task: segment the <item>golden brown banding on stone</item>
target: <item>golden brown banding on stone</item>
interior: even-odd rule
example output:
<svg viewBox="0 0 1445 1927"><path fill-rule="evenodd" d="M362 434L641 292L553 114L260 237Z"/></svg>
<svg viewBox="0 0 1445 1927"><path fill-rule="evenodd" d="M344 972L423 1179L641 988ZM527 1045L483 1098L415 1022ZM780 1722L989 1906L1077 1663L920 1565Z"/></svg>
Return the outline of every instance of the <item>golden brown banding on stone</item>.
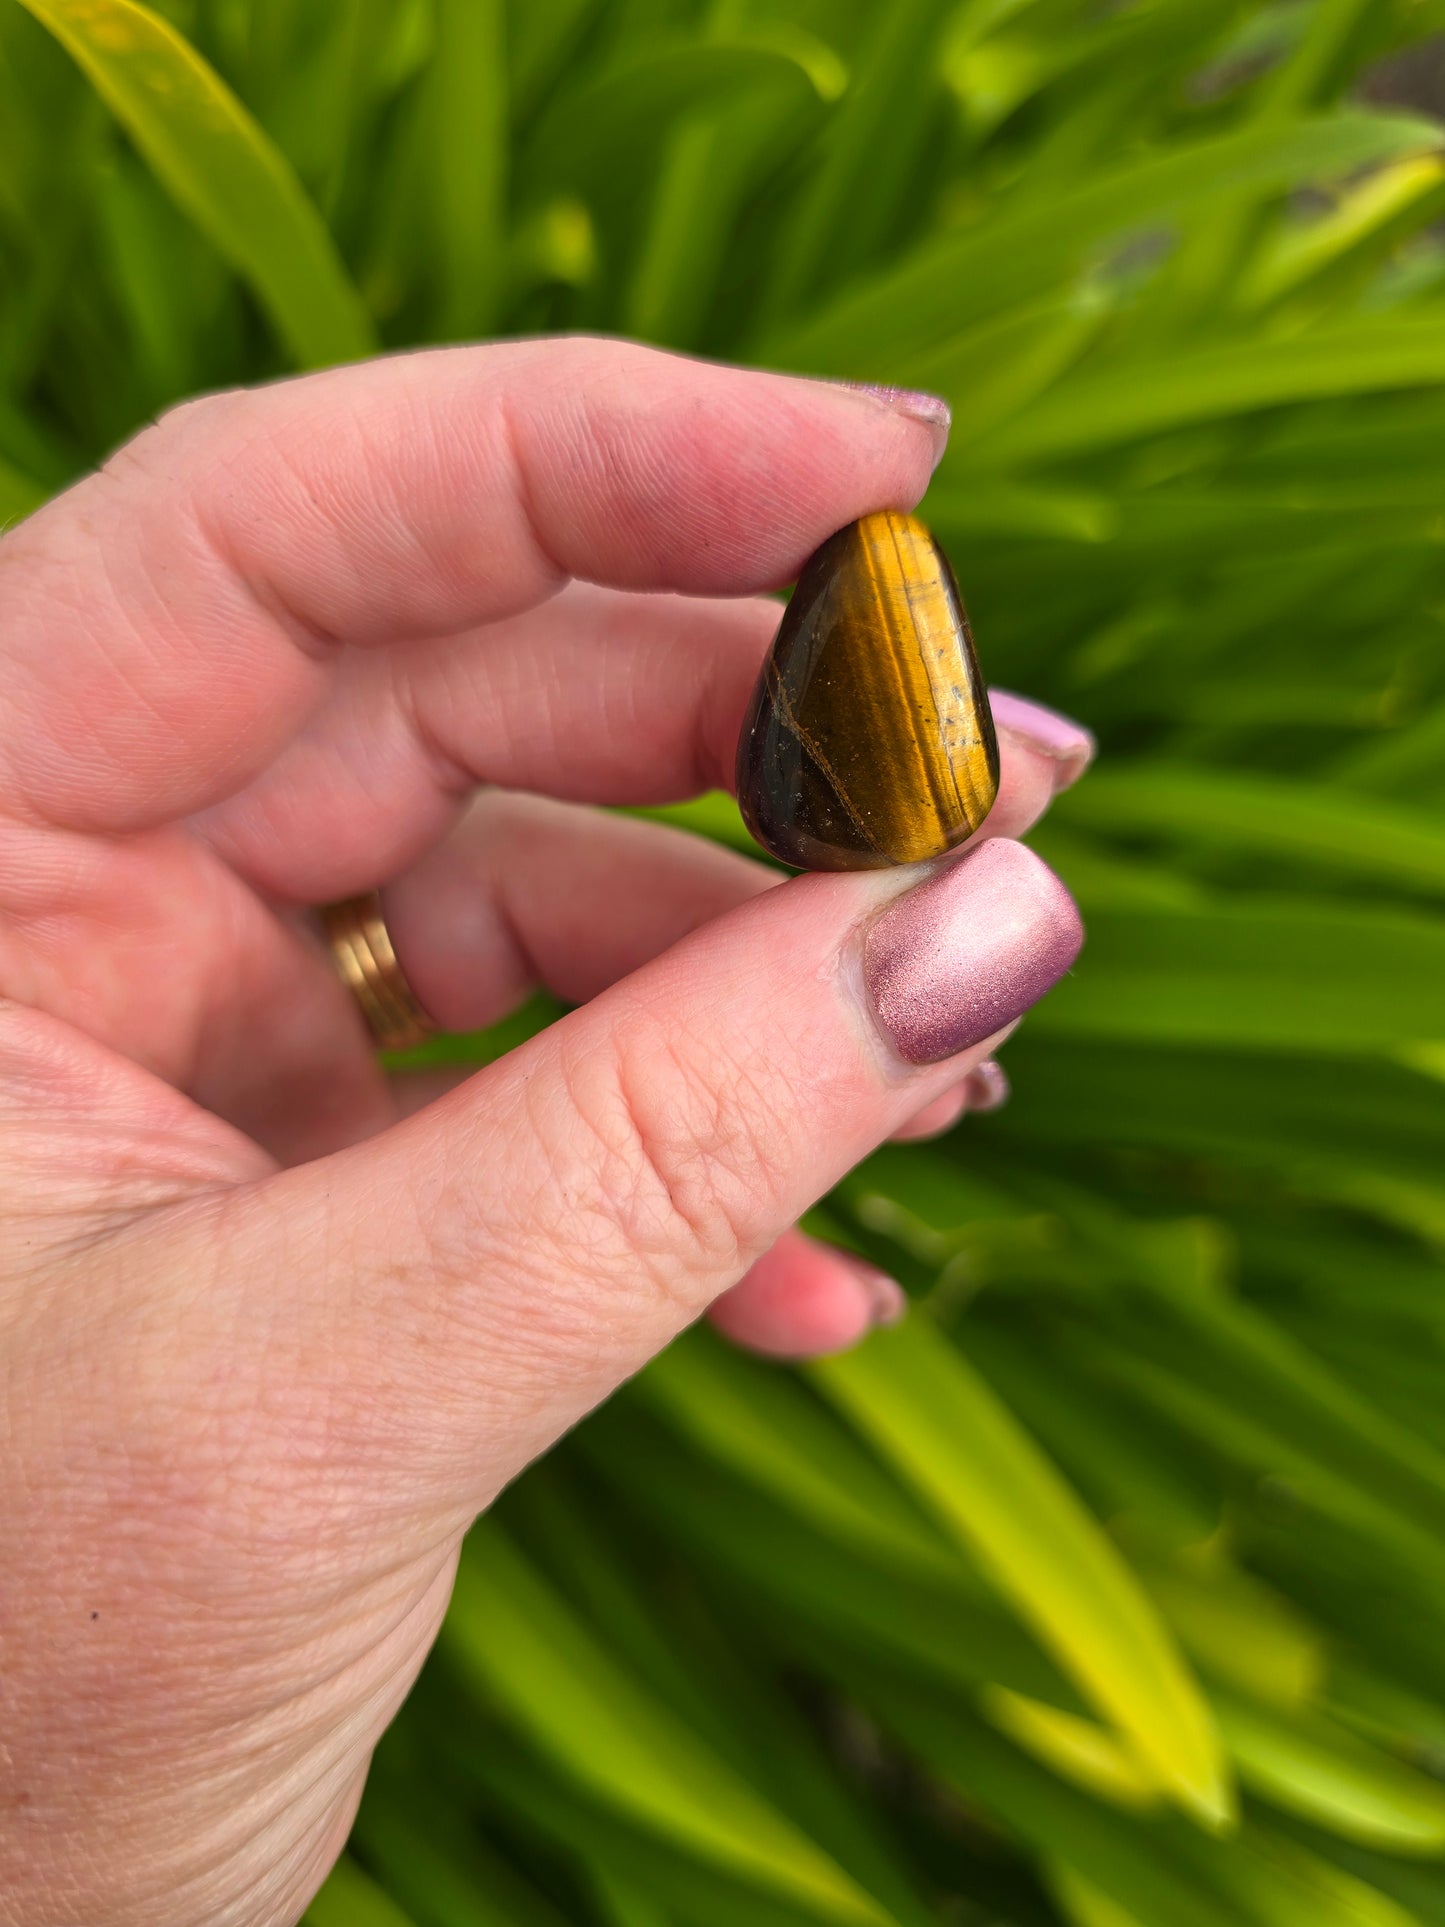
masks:
<svg viewBox="0 0 1445 1927"><path fill-rule="evenodd" d="M961 597L947 559L925 526L913 516L886 510L863 518L831 536L805 564L764 666L739 742L738 797L745 820L756 839L784 862L807 869L858 869L919 861L942 854L969 836L986 817L998 789L998 752L992 718Z"/></svg>

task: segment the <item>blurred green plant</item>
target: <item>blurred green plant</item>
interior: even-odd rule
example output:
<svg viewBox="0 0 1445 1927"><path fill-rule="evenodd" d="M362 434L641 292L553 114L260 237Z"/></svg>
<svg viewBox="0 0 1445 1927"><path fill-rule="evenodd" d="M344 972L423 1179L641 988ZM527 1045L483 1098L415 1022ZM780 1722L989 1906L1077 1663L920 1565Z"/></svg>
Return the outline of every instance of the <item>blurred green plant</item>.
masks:
<svg viewBox="0 0 1445 1927"><path fill-rule="evenodd" d="M791 1374L690 1337L518 1485L473 1536L440 1651L381 1751L350 1851L310 1912L314 1927L734 1927L1011 1922L1017 1927L1425 1927L1445 1922L1445 663L1445 161L1435 124L1380 105L1396 53L1445 28L1438 0L166 0L0 0L0 518L19 516L178 396L397 345L539 329L610 328L707 354L942 390L957 426L925 509L956 557L990 672L1088 718L1105 761L1034 839L1076 888L1092 932L1083 963L1008 1047L1015 1102L938 1146L880 1151L817 1216L912 1287L914 1318L853 1355ZM745 844L730 802L711 797L662 814ZM495 1034L435 1048L485 1058L551 1014L540 1005Z"/></svg>

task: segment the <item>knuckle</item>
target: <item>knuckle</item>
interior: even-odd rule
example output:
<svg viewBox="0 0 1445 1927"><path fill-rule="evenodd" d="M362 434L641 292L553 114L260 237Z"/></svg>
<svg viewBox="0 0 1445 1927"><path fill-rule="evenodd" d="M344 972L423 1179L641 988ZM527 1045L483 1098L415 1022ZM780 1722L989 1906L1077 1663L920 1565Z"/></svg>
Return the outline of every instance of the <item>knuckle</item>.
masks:
<svg viewBox="0 0 1445 1927"><path fill-rule="evenodd" d="M167 480L178 454L197 433L207 434L217 419L233 413L239 400L236 391L208 394L173 404L111 453L99 466L97 474L104 479L117 479L128 487L138 478Z"/></svg>
<svg viewBox="0 0 1445 1927"><path fill-rule="evenodd" d="M606 1051L581 1051L563 1070L568 1099L582 1130L590 1215L665 1292L694 1308L723 1279L742 1272L773 1234L769 1201L778 1192L778 1144L785 1140L766 1093L742 1067L714 1061L678 1039L675 1032L644 1015L613 1036Z"/></svg>

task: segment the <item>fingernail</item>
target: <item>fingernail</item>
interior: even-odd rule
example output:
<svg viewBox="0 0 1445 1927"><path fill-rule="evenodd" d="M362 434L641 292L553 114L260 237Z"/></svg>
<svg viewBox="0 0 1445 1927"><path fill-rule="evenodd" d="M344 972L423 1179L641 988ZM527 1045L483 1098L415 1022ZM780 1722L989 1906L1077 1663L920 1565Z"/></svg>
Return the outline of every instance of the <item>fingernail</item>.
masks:
<svg viewBox="0 0 1445 1927"><path fill-rule="evenodd" d="M964 1084L966 1110L970 1113L994 1111L1004 1105L1010 1096L1010 1083L1002 1066L995 1059L987 1059L970 1072Z"/></svg>
<svg viewBox="0 0 1445 1927"><path fill-rule="evenodd" d="M951 426L951 408L942 397L922 391L915 391L881 384L850 382L842 384L879 401L892 410L928 427L934 438L934 464L936 468L945 451Z"/></svg>
<svg viewBox="0 0 1445 1927"><path fill-rule="evenodd" d="M990 705L997 731L1017 737L1028 749L1051 760L1055 766L1053 784L1056 793L1073 784L1093 760L1098 745L1089 729L1056 711L1005 690L990 690Z"/></svg>
<svg viewBox="0 0 1445 1927"><path fill-rule="evenodd" d="M1071 966L1084 940L1079 914L1063 883L1023 844L993 838L943 866L892 904L869 929L864 942L863 965L866 988L880 1029L905 1061L919 1065L940 1061L995 1035L1029 1009Z"/></svg>
<svg viewBox="0 0 1445 1927"><path fill-rule="evenodd" d="M852 1252L834 1247L835 1255L862 1285L868 1304L871 1323L874 1328L896 1325L909 1309L907 1295L896 1281Z"/></svg>

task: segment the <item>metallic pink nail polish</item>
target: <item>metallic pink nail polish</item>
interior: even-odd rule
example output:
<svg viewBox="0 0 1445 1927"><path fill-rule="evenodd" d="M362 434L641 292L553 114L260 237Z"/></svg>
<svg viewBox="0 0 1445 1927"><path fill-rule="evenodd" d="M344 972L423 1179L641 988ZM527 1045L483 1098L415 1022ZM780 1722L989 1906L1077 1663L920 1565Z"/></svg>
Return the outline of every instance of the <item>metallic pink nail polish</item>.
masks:
<svg viewBox="0 0 1445 1927"><path fill-rule="evenodd" d="M915 391L882 384L858 382L840 384L879 401L894 411L922 424L930 429L934 440L934 464L936 468L946 449L952 419L950 406L942 397L922 391Z"/></svg>
<svg viewBox="0 0 1445 1927"><path fill-rule="evenodd" d="M995 838L950 861L893 903L875 922L865 937L863 959L865 984L880 1028L904 1060L918 1065L941 1061L999 1032L1030 1008L1070 968L1083 942L1082 922L1066 887L1037 857L1020 843Z"/></svg>
<svg viewBox="0 0 1445 1927"><path fill-rule="evenodd" d="M966 1108L969 1113L989 1112L997 1109L1007 1102L1010 1092L1009 1080L1002 1066L994 1059L989 1058L979 1065L965 1079L964 1088Z"/></svg>
<svg viewBox="0 0 1445 1927"><path fill-rule="evenodd" d="M951 427L951 410L945 398L923 391L915 391L883 384L855 383L859 391L874 396L896 411L933 426L940 426L946 430Z"/></svg>
<svg viewBox="0 0 1445 1927"><path fill-rule="evenodd" d="M852 1252L835 1246L832 1252L860 1282L867 1298L872 1326L876 1328L897 1324L907 1312L909 1301L901 1286L892 1278Z"/></svg>
<svg viewBox="0 0 1445 1927"><path fill-rule="evenodd" d="M1054 791L1067 788L1083 773L1095 755L1097 744L1091 732L1082 725L1056 711L1006 690L990 689L990 705L998 733L1018 737L1027 748L1050 759L1055 764Z"/></svg>

